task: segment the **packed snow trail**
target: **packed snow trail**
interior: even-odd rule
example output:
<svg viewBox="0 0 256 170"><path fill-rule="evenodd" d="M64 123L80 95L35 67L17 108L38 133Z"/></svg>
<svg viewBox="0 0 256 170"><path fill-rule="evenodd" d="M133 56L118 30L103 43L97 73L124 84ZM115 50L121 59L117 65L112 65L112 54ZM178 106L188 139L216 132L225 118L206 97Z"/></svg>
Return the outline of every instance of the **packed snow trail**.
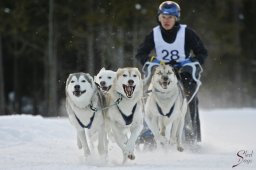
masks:
<svg viewBox="0 0 256 170"><path fill-rule="evenodd" d="M124 165L121 164L122 157L121 152L115 144L111 143L109 150L109 160L107 163L99 160L97 156L93 156L86 159L83 156L83 152L77 148L75 130L70 124L67 118L43 118L40 116L20 115L6 116L0 116L0 170L9 170L13 169L25 170L32 169L63 170L102 169L106 170L110 169L127 170L148 170L155 169L166 170L175 169L181 170L185 169L194 170L220 169L218 170L235 169L256 169L256 109L231 109L227 110L215 110L209 111L203 110L200 114L202 127L202 138L203 142L198 146L194 148L186 146L184 152L180 153L174 148L167 152L162 150L157 150L150 152L136 152L136 159L133 161L129 161ZM237 165L236 167L232 168L233 165Z"/></svg>

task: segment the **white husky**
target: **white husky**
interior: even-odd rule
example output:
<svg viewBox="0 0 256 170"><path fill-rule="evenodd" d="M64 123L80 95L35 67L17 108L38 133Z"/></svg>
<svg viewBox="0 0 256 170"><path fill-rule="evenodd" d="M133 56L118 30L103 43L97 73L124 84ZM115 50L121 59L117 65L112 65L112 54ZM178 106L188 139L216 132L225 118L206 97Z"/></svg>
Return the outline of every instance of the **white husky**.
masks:
<svg viewBox="0 0 256 170"><path fill-rule="evenodd" d="M115 79L114 79L112 87L109 91L107 97L107 102L109 106L112 105L108 110L107 118L112 131L112 135L114 136L116 142L121 149L123 153L123 163L125 163L128 158L132 160L135 159L134 150L136 141L140 133L143 128L143 123L142 104L141 100L143 91L143 84L141 79L141 75L138 68L121 68L117 70L117 74ZM117 105L113 105L114 102Z"/></svg>
<svg viewBox="0 0 256 170"><path fill-rule="evenodd" d="M179 151L183 151L182 143L181 141L182 137L182 133L184 125L184 121L187 109L187 101L183 94L181 87L178 82L177 78L171 66L167 65L159 65L156 69L152 77L151 82L152 93L149 96L146 102L145 109L145 120L153 134L159 148L161 144L173 143L173 142L177 143L177 148Z"/></svg>
<svg viewBox="0 0 256 170"><path fill-rule="evenodd" d="M77 134L77 144L80 150L83 147L84 155L87 156L91 153L90 146L94 146L96 140L98 144L98 152L102 155L106 154L106 145L105 147L106 136L104 132L104 122L103 115L100 109L98 110L96 109L101 107L100 103L100 99L98 95L98 90L94 82L92 77L87 73L74 73L69 75L66 82L66 108L71 124L76 128ZM86 129L86 134L84 133Z"/></svg>
<svg viewBox="0 0 256 170"><path fill-rule="evenodd" d="M94 78L95 83L97 84L99 88L103 93L104 94L109 91L109 90L111 87L113 83L113 81L116 75L116 72L115 72L111 70L107 70L103 67L99 72Z"/></svg>

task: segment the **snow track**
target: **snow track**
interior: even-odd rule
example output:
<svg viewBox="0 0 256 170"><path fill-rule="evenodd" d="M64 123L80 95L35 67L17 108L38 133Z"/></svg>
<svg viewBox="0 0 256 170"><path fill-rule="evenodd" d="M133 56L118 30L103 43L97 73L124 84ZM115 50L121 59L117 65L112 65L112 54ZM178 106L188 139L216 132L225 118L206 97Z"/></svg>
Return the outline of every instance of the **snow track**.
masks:
<svg viewBox="0 0 256 170"><path fill-rule="evenodd" d="M111 143L109 150L109 159L108 163L99 160L97 156L92 156L86 160L83 156L82 151L77 149L76 142L75 130L70 124L67 118L43 118L39 116L22 115L4 116L0 116L0 170L18 169L21 170L33 169L62 170L99 169L110 170L147 170L156 169L165 170L176 169L180 170L187 169L191 170L224 169L232 169L233 165L241 163L233 169L256 169L256 109L230 109L228 110L215 110L209 111L204 110L200 112L202 131L202 138L203 142L198 146L194 148L185 145L185 151L181 153L173 149L167 151L158 150L150 152L137 152L135 161L129 161L124 165L120 165L122 157L121 152L115 144ZM237 156L238 151L243 158Z"/></svg>

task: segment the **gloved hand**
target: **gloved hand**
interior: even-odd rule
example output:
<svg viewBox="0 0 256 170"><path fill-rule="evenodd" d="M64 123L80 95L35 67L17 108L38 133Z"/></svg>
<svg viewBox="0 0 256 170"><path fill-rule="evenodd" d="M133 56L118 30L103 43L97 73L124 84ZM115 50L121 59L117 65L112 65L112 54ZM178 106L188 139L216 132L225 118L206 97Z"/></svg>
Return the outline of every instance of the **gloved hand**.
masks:
<svg viewBox="0 0 256 170"><path fill-rule="evenodd" d="M188 58L180 62L176 62L178 63L173 66L179 68L183 66L185 66L183 65L190 63L195 62L198 60L194 58Z"/></svg>
<svg viewBox="0 0 256 170"><path fill-rule="evenodd" d="M181 67L186 64L189 63L191 63L192 62L190 58L189 58L187 59L186 59L182 61L179 63L181 66Z"/></svg>

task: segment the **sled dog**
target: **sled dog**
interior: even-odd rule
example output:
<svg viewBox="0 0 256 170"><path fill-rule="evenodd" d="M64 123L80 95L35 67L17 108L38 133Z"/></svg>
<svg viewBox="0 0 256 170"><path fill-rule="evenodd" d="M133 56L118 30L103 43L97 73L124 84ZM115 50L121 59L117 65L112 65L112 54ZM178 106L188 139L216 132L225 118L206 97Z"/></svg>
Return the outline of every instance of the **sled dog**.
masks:
<svg viewBox="0 0 256 170"><path fill-rule="evenodd" d="M103 67L99 72L94 78L94 80L98 87L102 92L104 94L109 91L109 90L111 87L113 83L113 79L115 78L116 74L117 73L111 70L107 70Z"/></svg>
<svg viewBox="0 0 256 170"><path fill-rule="evenodd" d="M177 151L183 151L182 142L181 143L182 138L182 134L184 125L184 121L187 109L187 101L184 95L181 87L174 72L172 67L168 65L159 65L155 70L152 77L150 87L152 92L150 93L145 105L145 120L148 126L152 132L156 141L158 147L160 147L162 144L165 145L169 143L177 143Z"/></svg>
<svg viewBox="0 0 256 170"><path fill-rule="evenodd" d="M112 86L108 93L107 98L107 105L112 105L110 104L117 103L113 106L108 108L107 119L109 123L112 133L116 143L121 149L123 153L123 163L125 163L128 158L132 160L136 159L135 158L134 151L136 141L139 135L143 128L143 123L142 104L143 84L139 70L136 68L126 67L128 68L120 68L118 69Z"/></svg>
<svg viewBox="0 0 256 170"><path fill-rule="evenodd" d="M87 73L74 73L69 75L66 82L66 108L70 122L75 127L77 134L77 144L79 149L83 149L84 155L86 156L90 155L94 147L95 143L97 143L98 153L102 155L106 154L106 148L105 143L106 137L104 131L104 120L102 112L99 108L99 110L96 109L101 107L99 92L93 80L92 76Z"/></svg>

